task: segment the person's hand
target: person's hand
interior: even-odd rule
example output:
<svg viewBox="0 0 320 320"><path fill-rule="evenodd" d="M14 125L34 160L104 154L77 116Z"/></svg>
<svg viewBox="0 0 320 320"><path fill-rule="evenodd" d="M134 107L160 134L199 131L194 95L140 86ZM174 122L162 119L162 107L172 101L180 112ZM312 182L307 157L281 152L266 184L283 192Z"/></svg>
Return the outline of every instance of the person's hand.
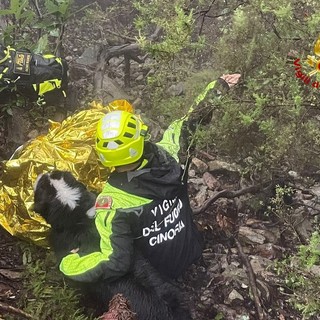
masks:
<svg viewBox="0 0 320 320"><path fill-rule="evenodd" d="M230 88L238 83L241 76L241 74L237 73L233 74L230 74L222 75L220 78L224 80L228 85Z"/></svg>

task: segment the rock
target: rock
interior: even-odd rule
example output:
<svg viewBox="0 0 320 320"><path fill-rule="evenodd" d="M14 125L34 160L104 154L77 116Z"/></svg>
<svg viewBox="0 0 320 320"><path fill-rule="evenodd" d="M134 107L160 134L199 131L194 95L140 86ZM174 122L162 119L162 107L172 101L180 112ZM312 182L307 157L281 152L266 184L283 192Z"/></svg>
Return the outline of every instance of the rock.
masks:
<svg viewBox="0 0 320 320"><path fill-rule="evenodd" d="M314 194L316 197L320 198L320 185L318 184L315 185L310 188L310 192Z"/></svg>
<svg viewBox="0 0 320 320"><path fill-rule="evenodd" d="M309 270L309 271L315 275L316 277L320 277L320 266L318 265L312 265Z"/></svg>
<svg viewBox="0 0 320 320"><path fill-rule="evenodd" d="M221 186L220 182L211 174L209 172L205 172L202 177L205 184L211 190L216 190L220 188Z"/></svg>
<svg viewBox="0 0 320 320"><path fill-rule="evenodd" d="M212 295L212 291L210 290L204 290L204 291L201 296L200 299L201 302L205 305L211 305L213 302Z"/></svg>
<svg viewBox="0 0 320 320"><path fill-rule="evenodd" d="M245 272L244 268L239 268L233 261L230 265L227 261L222 261L221 267L224 271L221 274L226 281L226 285L231 282L235 281L241 284L243 283L248 286L249 286L249 282L246 271Z"/></svg>
<svg viewBox="0 0 320 320"><path fill-rule="evenodd" d="M208 190L210 189L207 190L208 198L211 198L217 194L217 192L216 191Z"/></svg>
<svg viewBox="0 0 320 320"><path fill-rule="evenodd" d="M70 79L76 81L80 80L78 79L88 78L92 78L93 71L90 68L90 67L80 64L76 63L72 63L71 65L70 63L69 69Z"/></svg>
<svg viewBox="0 0 320 320"><path fill-rule="evenodd" d="M254 247L254 254L259 255L265 258L269 259L273 259L280 258L282 255L285 249L275 245L271 243L263 243L265 244L261 244Z"/></svg>
<svg viewBox="0 0 320 320"><path fill-rule="evenodd" d="M140 106L141 106L142 102L142 100L139 96L138 98L136 98L132 104L135 109Z"/></svg>
<svg viewBox="0 0 320 320"><path fill-rule="evenodd" d="M94 46L92 47L86 48L83 53L80 57L76 59L76 63L81 64L87 66L91 66L97 63L97 59L99 50L99 46Z"/></svg>
<svg viewBox="0 0 320 320"><path fill-rule="evenodd" d="M288 170L288 175L295 179L299 178L299 174L297 172L290 170L289 172Z"/></svg>
<svg viewBox="0 0 320 320"><path fill-rule="evenodd" d="M266 271L267 267L268 267L274 263L268 259L264 258L263 257L254 255L255 256L250 256L250 263L252 267L254 274L259 275Z"/></svg>
<svg viewBox="0 0 320 320"><path fill-rule="evenodd" d="M167 91L168 91L169 95L174 96L179 96L183 95L185 91L184 84L181 82L179 82L179 83L171 85Z"/></svg>
<svg viewBox="0 0 320 320"><path fill-rule="evenodd" d="M15 297L14 294L12 286L4 282L0 282L0 298L3 299L10 299L14 297ZM4 318L0 318L1 320Z"/></svg>
<svg viewBox="0 0 320 320"><path fill-rule="evenodd" d="M302 193L302 199L305 200L311 200L314 196L311 194L306 193Z"/></svg>
<svg viewBox="0 0 320 320"><path fill-rule="evenodd" d="M244 299L242 295L234 289L229 293L229 294L227 298L226 298L224 302L229 305L235 300L237 299L243 301L244 301Z"/></svg>
<svg viewBox="0 0 320 320"><path fill-rule="evenodd" d="M247 227L242 226L240 227L239 228L239 232L238 236L240 241L249 244L263 244L266 240L266 238L261 234L254 229Z"/></svg>
<svg viewBox="0 0 320 320"><path fill-rule="evenodd" d="M113 57L109 60L109 64L116 67L116 68L120 65L121 65L123 61L124 60L118 57Z"/></svg>
<svg viewBox="0 0 320 320"><path fill-rule="evenodd" d="M277 243L279 241L280 237L280 232L277 228L271 231L272 230L262 229L255 229L248 227L244 226L240 226L239 229L239 240L240 238L242 242L249 244L263 244L267 242L273 243Z"/></svg>
<svg viewBox="0 0 320 320"><path fill-rule="evenodd" d="M97 72L94 77L96 96L99 100L99 97L103 102L103 104L107 104L112 101L118 99L120 99L131 100L129 95L122 89L118 83L107 76L102 74L101 72Z"/></svg>
<svg viewBox="0 0 320 320"><path fill-rule="evenodd" d="M202 174L208 170L208 165L206 163L199 159L194 157L192 160L192 164L196 167L197 171Z"/></svg>
<svg viewBox="0 0 320 320"><path fill-rule="evenodd" d="M31 140L34 139L39 136L39 131L36 129L34 129L30 131L27 136L29 140L30 138Z"/></svg>
<svg viewBox="0 0 320 320"><path fill-rule="evenodd" d="M195 197L195 200L198 206L204 205L203 204L205 201L207 197L207 188L206 186L202 186L201 185L200 190Z"/></svg>
<svg viewBox="0 0 320 320"><path fill-rule="evenodd" d="M13 271L9 269L0 269L0 274L5 277L12 280L18 280L22 278L23 278L23 273L21 272Z"/></svg>
<svg viewBox="0 0 320 320"><path fill-rule="evenodd" d="M196 178L190 178L188 181L189 184L192 184L194 189L199 190L200 190L201 186L205 185L204 184L203 180L202 178L198 178L194 177Z"/></svg>
<svg viewBox="0 0 320 320"><path fill-rule="evenodd" d="M223 304L215 304L214 307L219 313L218 316L222 314L222 318L219 319L230 320L249 320L250 318L248 311L244 308L246 307L237 307L237 310L232 309L228 306Z"/></svg>
<svg viewBox="0 0 320 320"><path fill-rule="evenodd" d="M141 74L136 78L136 82L137 80L139 82L144 80L144 76Z"/></svg>
<svg viewBox="0 0 320 320"><path fill-rule="evenodd" d="M313 231L313 227L311 222L310 219L311 218L307 211L307 210L309 210L304 207L297 207L299 208L295 208L293 213L291 214L290 215L290 220L293 224L300 237L301 237L306 241L309 239Z"/></svg>
<svg viewBox="0 0 320 320"><path fill-rule="evenodd" d="M240 168L239 166L235 164L231 164L223 161L217 160L213 160L208 163L209 171L212 172L222 172L226 171L239 174L240 170Z"/></svg>
<svg viewBox="0 0 320 320"><path fill-rule="evenodd" d="M196 176L196 174L195 170L191 169L189 169L188 174L188 176L192 178Z"/></svg>

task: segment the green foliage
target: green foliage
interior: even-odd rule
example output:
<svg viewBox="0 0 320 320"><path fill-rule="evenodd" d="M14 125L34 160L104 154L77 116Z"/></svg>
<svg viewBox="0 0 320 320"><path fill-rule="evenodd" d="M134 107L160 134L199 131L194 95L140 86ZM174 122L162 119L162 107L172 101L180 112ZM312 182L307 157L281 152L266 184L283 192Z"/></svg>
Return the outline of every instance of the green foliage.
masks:
<svg viewBox="0 0 320 320"><path fill-rule="evenodd" d="M316 79L315 75L308 86L295 76L293 61L288 58L288 54L294 50L296 55L301 58L301 64L308 54L313 54L313 46L319 35L319 29L315 21L319 21L319 14L320 4L314 1L304 1L305 8L301 11L301 1L271 1L255 0L236 9L230 24L223 29L223 34L214 48L216 65L226 73L241 72L243 84L239 86L228 95L212 105L213 117L211 124L198 133L198 147L214 148L220 155L224 155L246 166L245 160L249 157L253 159L255 166L261 169L260 176L263 178L270 177L274 168L280 168L285 171L293 168L297 171L309 168L319 168L318 156L320 152L319 136L320 132L318 117L320 111L318 105L319 91L310 85ZM305 75L312 70L303 66ZM207 141L212 141L211 146Z"/></svg>
<svg viewBox="0 0 320 320"><path fill-rule="evenodd" d="M284 199L285 196L290 196L294 193L291 187L282 187L278 185L276 187L275 193L276 193L274 197L270 199L270 205L268 209L271 213L275 214L275 215L283 220L285 220L287 215L290 215L292 211L292 207L288 205L285 204Z"/></svg>
<svg viewBox="0 0 320 320"><path fill-rule="evenodd" d="M133 3L138 12L135 22L136 29L138 30L139 34L138 40L142 48L151 53L154 58L167 58L171 59L174 55L188 48L199 45L199 42L194 44L191 40L192 29L194 24L193 12L192 10L187 14L183 9L186 5L186 1L182 0L168 1L170 0L162 1L153 0L155 1L138 0ZM152 42L150 39L150 26L154 26L155 28L161 28L161 41Z"/></svg>
<svg viewBox="0 0 320 320"><path fill-rule="evenodd" d="M25 283L24 287L25 293L22 303L24 311L33 315L34 319L40 319L83 320L88 320L93 319L84 315L82 309L79 305L79 294L73 289L67 286L63 279L62 275L55 264L55 259L52 253L43 253L42 257L39 256L34 247L24 246L23 260L26 265L25 278Z"/></svg>
<svg viewBox="0 0 320 320"><path fill-rule="evenodd" d="M153 60L153 65L149 66L155 71L148 78L148 86L145 95L148 105L148 109L153 111L151 117L160 113L166 117L166 122L169 122L176 117L181 116L187 102L181 97L172 96L168 93L168 89L172 84L176 84L181 81L185 81L190 76L190 70L193 70L197 62L195 57L199 54L204 47L205 43L205 39L201 36L195 36L195 19L194 14L195 8L187 10L190 1L182 0L167 0L163 1L151 0L137 0L133 2L137 12L135 24L138 34L137 40L142 48L149 53Z"/></svg>
<svg viewBox="0 0 320 320"><path fill-rule="evenodd" d="M300 246L298 256L301 262L302 263L309 268L315 265L320 265L320 235L318 232L314 232L311 237L309 244Z"/></svg>
<svg viewBox="0 0 320 320"><path fill-rule="evenodd" d="M320 236L319 232L314 232L311 237L309 244L300 246L298 253L276 264L276 268L279 274L285 278L285 284L292 292L289 300L293 306L303 314L305 320L313 316L319 315L320 311L320 276L319 272L320 264Z"/></svg>
<svg viewBox="0 0 320 320"><path fill-rule="evenodd" d="M289 196L290 198L293 194L293 188L286 186L282 187L277 184L275 191L275 195L270 200L269 204L265 213L267 215L272 215L276 217L281 223L281 224L285 230L289 231L292 236L299 240L300 240L299 235L296 230L297 229L297 225L301 223L301 217L294 214L293 207L285 203L285 198Z"/></svg>
<svg viewBox="0 0 320 320"><path fill-rule="evenodd" d="M34 2L30 0L10 0L10 5L8 9L0 10L0 16L6 16L7 25L0 36L0 41L6 45L11 45L21 47L26 47L37 52L44 52L49 49L50 45L53 47L61 33L61 27L69 17L71 13L70 9L73 2L73 0L46 0L39 3L39 6L35 7Z"/></svg>

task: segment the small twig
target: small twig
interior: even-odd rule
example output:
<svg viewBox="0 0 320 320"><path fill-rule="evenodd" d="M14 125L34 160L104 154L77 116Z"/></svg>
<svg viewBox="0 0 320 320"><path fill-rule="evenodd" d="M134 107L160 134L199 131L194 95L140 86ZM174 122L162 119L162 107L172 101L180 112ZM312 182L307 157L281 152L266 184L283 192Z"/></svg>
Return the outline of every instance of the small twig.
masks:
<svg viewBox="0 0 320 320"><path fill-rule="evenodd" d="M201 13L203 13L202 16L202 20L199 32L199 35L201 35L203 27L205 20L206 17L208 13L211 9L216 0L212 0L212 1L207 10L205 10Z"/></svg>
<svg viewBox="0 0 320 320"><path fill-rule="evenodd" d="M216 157L204 151L201 150L197 151L197 152L205 157L209 160L215 160L216 158Z"/></svg>
<svg viewBox="0 0 320 320"><path fill-rule="evenodd" d="M0 309L7 311L7 312L17 314L27 319L33 319L33 316L27 313L22 310L0 302Z"/></svg>
<svg viewBox="0 0 320 320"><path fill-rule="evenodd" d="M243 249L240 243L237 238L234 237L235 243L237 247L240 257L246 268L248 276L250 288L252 293L255 306L258 316L258 320L262 320L266 319L265 314L262 308L256 283L256 280L255 275L250 262L248 258L243 251Z"/></svg>
<svg viewBox="0 0 320 320"><path fill-rule="evenodd" d="M130 58L128 54L124 54L124 82L125 88L129 88L130 86Z"/></svg>
<svg viewBox="0 0 320 320"><path fill-rule="evenodd" d="M111 34L120 38L130 41L136 42L136 38L131 37L117 33L109 29L104 29L103 31Z"/></svg>
<svg viewBox="0 0 320 320"><path fill-rule="evenodd" d="M41 11L39 7L38 0L32 0L32 4L33 4L36 10L39 20L41 21L43 17ZM40 28L38 28L38 41L41 38L42 34L42 29Z"/></svg>
<svg viewBox="0 0 320 320"><path fill-rule="evenodd" d="M228 190L225 189L217 193L206 201L205 202L201 207L196 208L192 209L194 214L198 214L202 212L208 208L211 204L220 198L235 198L243 195L249 193L256 193L260 191L262 189L271 184L272 180L258 185L251 186L236 191L232 191Z"/></svg>
<svg viewBox="0 0 320 320"><path fill-rule="evenodd" d="M201 14L199 15L203 15L207 18L212 18L212 19L224 16L229 15L232 13L238 8L242 5L246 4L245 0L244 2L242 2L237 5L233 8L228 11L228 12L220 14L213 16L214 15L210 15L206 14L209 12L206 10L202 10L194 13L194 15Z"/></svg>
<svg viewBox="0 0 320 320"><path fill-rule="evenodd" d="M57 43L55 50L55 55L59 57L61 57L62 53L61 51L62 45L62 41L65 30L65 25L63 22L60 27L60 33L58 38Z"/></svg>
<svg viewBox="0 0 320 320"><path fill-rule="evenodd" d="M89 3L89 4L84 6L72 13L70 15L68 18L70 19L71 18L74 16L75 16L82 11L93 5L96 5L97 4L96 0L95 2Z"/></svg>
<svg viewBox="0 0 320 320"><path fill-rule="evenodd" d="M41 20L43 16L42 15L41 11L38 4L38 0L32 0L32 2L37 12L37 14L40 20Z"/></svg>

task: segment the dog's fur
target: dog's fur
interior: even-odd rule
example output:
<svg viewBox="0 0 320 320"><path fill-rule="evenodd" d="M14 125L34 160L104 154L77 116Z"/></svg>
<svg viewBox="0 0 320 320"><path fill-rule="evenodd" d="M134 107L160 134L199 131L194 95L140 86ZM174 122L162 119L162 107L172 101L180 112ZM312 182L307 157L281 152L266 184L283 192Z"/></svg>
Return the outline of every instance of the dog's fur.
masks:
<svg viewBox="0 0 320 320"><path fill-rule="evenodd" d="M49 237L49 242L55 253L59 262L73 249L80 248L83 255L84 254L100 250L99 244L100 238L94 223L94 208L96 196L87 190L85 186L74 178L71 173L63 171L55 171L39 176L34 187L34 211L42 215L51 226L51 231ZM94 283L82 285L83 289L95 299L98 312L102 312L114 295L120 293L130 301L132 310L136 313L139 320L191 320L189 313L182 305L179 292L176 287L155 270L146 259L137 253L131 272L123 277L112 282L100 280Z"/></svg>

